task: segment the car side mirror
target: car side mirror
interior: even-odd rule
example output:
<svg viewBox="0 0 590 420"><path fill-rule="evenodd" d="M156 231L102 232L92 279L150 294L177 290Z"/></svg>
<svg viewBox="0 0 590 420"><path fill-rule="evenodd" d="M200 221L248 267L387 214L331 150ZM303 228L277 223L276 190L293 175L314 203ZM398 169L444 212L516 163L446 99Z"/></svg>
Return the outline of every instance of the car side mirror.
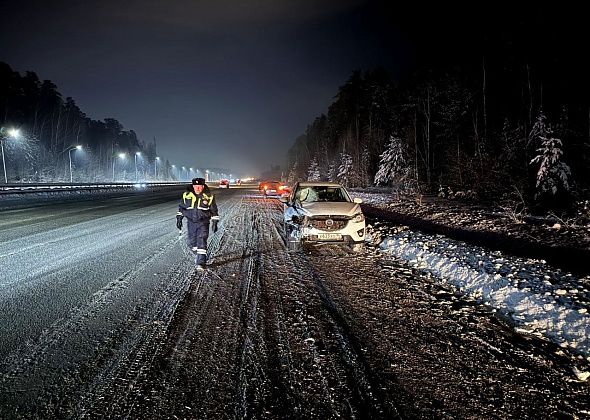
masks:
<svg viewBox="0 0 590 420"><path fill-rule="evenodd" d="M362 204L363 202L364 201L360 198L355 198L354 197L353 202L357 204Z"/></svg>

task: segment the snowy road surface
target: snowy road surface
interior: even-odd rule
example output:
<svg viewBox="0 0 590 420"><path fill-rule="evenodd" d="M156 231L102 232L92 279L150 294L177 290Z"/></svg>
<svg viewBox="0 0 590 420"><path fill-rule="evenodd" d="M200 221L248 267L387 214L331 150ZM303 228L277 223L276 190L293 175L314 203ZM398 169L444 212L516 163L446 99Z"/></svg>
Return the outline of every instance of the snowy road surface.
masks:
<svg viewBox="0 0 590 420"><path fill-rule="evenodd" d="M482 418L587 417L590 412L589 384L573 374L573 358L551 342L517 334L486 306L459 295L414 268L373 248L358 254L336 244L287 254L283 242L279 201L259 198L254 190L232 189L216 192L222 220L221 229L209 239L211 266L204 274L195 274L182 237L175 228L175 193L147 198L132 197L0 212L0 418L433 418Z"/></svg>

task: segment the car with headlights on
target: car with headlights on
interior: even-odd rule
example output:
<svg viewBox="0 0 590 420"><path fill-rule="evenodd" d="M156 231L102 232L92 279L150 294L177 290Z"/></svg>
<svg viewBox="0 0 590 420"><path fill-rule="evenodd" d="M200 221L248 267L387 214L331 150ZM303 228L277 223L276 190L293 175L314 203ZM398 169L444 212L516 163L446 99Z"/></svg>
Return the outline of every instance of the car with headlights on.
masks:
<svg viewBox="0 0 590 420"><path fill-rule="evenodd" d="M336 242L349 244L355 250L362 249L365 241L366 233L365 218L360 206L363 201L359 198L352 198L346 189L341 184L325 182L298 182L294 187L290 195L280 199L284 204L284 222L286 242L288 248L292 250L297 249L302 243L317 243Z"/></svg>
<svg viewBox="0 0 590 420"><path fill-rule="evenodd" d="M259 184L259 190L265 197L272 196L287 196L290 194L290 190L287 185L279 181L264 181Z"/></svg>

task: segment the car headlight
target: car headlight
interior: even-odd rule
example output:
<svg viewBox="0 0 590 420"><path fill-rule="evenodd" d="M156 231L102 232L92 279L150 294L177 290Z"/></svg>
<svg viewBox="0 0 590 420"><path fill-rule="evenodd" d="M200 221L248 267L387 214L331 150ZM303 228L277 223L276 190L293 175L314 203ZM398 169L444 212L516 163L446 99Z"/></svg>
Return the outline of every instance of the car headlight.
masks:
<svg viewBox="0 0 590 420"><path fill-rule="evenodd" d="M353 216L352 220L357 223L362 222L365 220L363 213L358 213Z"/></svg>

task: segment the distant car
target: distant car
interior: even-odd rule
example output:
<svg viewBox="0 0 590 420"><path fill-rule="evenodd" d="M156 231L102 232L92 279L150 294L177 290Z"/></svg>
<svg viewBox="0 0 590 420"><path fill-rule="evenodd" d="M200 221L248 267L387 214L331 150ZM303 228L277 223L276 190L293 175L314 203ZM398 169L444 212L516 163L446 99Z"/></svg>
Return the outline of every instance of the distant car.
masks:
<svg viewBox="0 0 590 420"><path fill-rule="evenodd" d="M352 199L344 187L336 183L316 182L298 182L289 197L280 198L285 205L284 212L284 222L287 247L292 250L297 248L303 243L340 242L349 244L353 250L359 250L363 248L366 235L365 218L360 206L363 201L359 198Z"/></svg>
<svg viewBox="0 0 590 420"><path fill-rule="evenodd" d="M219 184L219 188L229 188L229 180L225 179L222 179Z"/></svg>
<svg viewBox="0 0 590 420"><path fill-rule="evenodd" d="M288 186L281 182L277 181L264 181L259 184L259 191L265 196L287 196L290 194L290 190Z"/></svg>

